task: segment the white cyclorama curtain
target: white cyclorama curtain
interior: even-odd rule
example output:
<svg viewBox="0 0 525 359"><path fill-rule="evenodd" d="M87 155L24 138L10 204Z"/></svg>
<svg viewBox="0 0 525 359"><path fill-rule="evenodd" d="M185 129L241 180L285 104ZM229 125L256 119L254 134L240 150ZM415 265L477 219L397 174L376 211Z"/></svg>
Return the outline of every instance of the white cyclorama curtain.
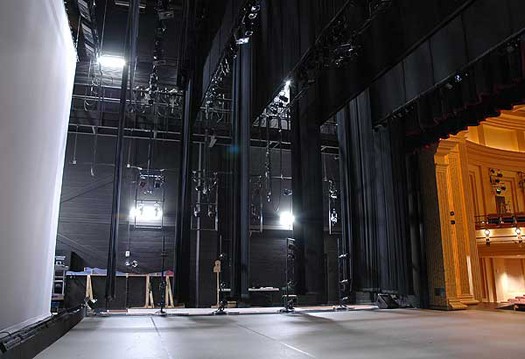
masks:
<svg viewBox="0 0 525 359"><path fill-rule="evenodd" d="M0 0L0 330L14 331L49 316L59 204L68 124L76 62L76 55L68 23L63 0Z"/></svg>

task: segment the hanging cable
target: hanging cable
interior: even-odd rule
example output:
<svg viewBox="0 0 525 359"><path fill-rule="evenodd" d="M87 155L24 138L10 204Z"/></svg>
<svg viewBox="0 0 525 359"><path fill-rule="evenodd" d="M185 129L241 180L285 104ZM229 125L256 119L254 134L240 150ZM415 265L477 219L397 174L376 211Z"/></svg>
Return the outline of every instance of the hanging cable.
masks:
<svg viewBox="0 0 525 359"><path fill-rule="evenodd" d="M266 166L265 170L266 184L267 193L266 194L267 198L267 202L270 203L272 199L272 183L271 162L270 141L270 137L269 132L270 124L268 120L268 118L266 118Z"/></svg>
<svg viewBox="0 0 525 359"><path fill-rule="evenodd" d="M105 0L105 4L103 20L102 29L101 39L100 46L100 52L102 52L103 48L105 33L106 20L107 12L107 5L109 1L110 0Z"/></svg>
<svg viewBox="0 0 525 359"><path fill-rule="evenodd" d="M73 155L72 164L75 165L77 164L76 153L77 153L77 149L78 133L78 124L76 124L76 128L74 142Z"/></svg>

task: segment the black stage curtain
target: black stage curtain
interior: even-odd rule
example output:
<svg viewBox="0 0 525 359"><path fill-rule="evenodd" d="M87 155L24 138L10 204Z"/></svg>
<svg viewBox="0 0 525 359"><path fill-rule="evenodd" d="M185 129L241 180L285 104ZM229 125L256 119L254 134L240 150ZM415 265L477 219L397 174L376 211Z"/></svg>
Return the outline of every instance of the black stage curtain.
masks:
<svg viewBox="0 0 525 359"><path fill-rule="evenodd" d="M486 118L498 116L502 109L511 109L514 105L525 102L525 38L521 37L506 43L467 68L453 76L436 88L423 95L407 107L402 109L398 120L390 118L390 122L402 120L405 135L411 138L415 145L429 144L465 129L469 126L477 125Z"/></svg>
<svg viewBox="0 0 525 359"><path fill-rule="evenodd" d="M340 155L343 189L344 237L348 241L353 265L351 275L354 293L363 292L375 293L384 292L410 296L415 295L420 301L422 293L417 289L422 279L422 274L412 269L416 266L419 271L421 260L418 253L412 253L412 248L421 248L417 221L412 224L411 218L417 218L417 207L410 203L411 197L409 191L413 191L418 183L413 183L414 161L410 161L411 154L407 153L403 139L403 126L395 125L376 131L372 131L372 123L369 91L365 91L337 114L340 140Z"/></svg>

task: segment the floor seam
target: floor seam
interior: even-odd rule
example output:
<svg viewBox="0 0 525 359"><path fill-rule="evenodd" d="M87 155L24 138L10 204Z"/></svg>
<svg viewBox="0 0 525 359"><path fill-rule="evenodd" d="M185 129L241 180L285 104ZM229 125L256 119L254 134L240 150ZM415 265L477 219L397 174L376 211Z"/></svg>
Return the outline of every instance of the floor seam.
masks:
<svg viewBox="0 0 525 359"><path fill-rule="evenodd" d="M168 357L168 359L174 359L171 355L169 351L166 346L161 334L155 322L153 317L150 317L157 334L159 337L162 347L163 351L164 350Z"/></svg>
<svg viewBox="0 0 525 359"><path fill-rule="evenodd" d="M293 346L276 339L259 332L250 328L237 323L234 324L239 327L244 329L261 336L273 341L277 342L280 344L300 353L312 358L316 358L315 356L309 353L299 349Z"/></svg>

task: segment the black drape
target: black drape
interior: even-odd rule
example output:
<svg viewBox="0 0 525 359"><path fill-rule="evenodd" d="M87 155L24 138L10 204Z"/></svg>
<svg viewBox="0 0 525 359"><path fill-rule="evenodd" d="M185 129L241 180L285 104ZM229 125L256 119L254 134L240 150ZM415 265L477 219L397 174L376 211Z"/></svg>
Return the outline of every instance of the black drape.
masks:
<svg viewBox="0 0 525 359"><path fill-rule="evenodd" d="M389 118L388 122L402 121L404 125L404 134L410 137L416 145L428 144L436 141L451 134L455 134L469 126L476 125L488 117L498 116L501 109L511 109L513 105L525 101L525 40L519 37L504 44L467 68L459 72L441 85L428 92L402 110L398 118Z"/></svg>
<svg viewBox="0 0 525 359"><path fill-rule="evenodd" d="M420 300L422 293L414 291L414 283L420 283L422 273L411 271L415 262L420 267L420 236L418 216L418 206L411 203L410 191L417 190L418 183L409 176L414 171L413 163L410 159L411 154L407 153L401 126L393 126L376 131L372 129L369 92L365 91L337 114L340 143L340 157L342 176L342 197L344 229L343 234L351 250L353 292L360 300L359 292L365 292L373 294L381 292L394 293L402 295L417 295ZM364 299L374 299L371 297L365 296ZM412 248L417 249L414 254Z"/></svg>

